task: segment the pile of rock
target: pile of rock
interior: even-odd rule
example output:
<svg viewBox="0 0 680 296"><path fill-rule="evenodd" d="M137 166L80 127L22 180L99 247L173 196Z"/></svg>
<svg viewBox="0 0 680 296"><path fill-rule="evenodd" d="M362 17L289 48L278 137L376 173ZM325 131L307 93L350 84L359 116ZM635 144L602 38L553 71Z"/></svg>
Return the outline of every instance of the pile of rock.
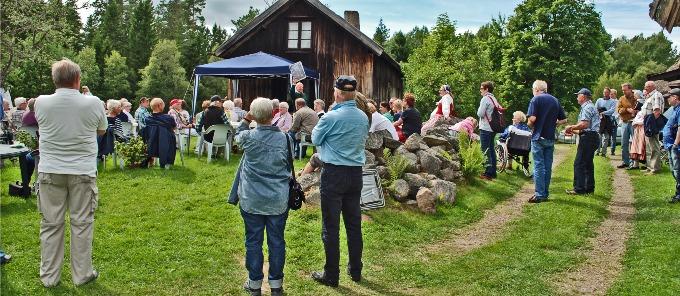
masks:
<svg viewBox="0 0 680 296"><path fill-rule="evenodd" d="M369 134L366 144L366 163L363 169L376 169L382 180L388 180L390 176L385 157L383 152L385 148L390 149L392 157L401 157L407 162L406 172L402 178L395 180L389 188L384 188L386 195L400 202L417 204L419 209L427 213L435 213L437 200L446 203L454 203L456 198L456 182L462 181L461 164L458 152L458 139L449 133L450 122L440 122L423 137L417 134L411 135L404 144L392 139L388 131L381 131ZM316 172L297 179L306 193L308 204L318 205L320 200L319 186L320 180L320 173Z"/></svg>

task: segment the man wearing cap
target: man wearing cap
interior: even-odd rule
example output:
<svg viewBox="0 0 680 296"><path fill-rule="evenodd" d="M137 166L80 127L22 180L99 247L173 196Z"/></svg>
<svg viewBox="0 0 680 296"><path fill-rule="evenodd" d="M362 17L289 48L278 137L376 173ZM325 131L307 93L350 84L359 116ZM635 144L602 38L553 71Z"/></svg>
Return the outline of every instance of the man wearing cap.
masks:
<svg viewBox="0 0 680 296"><path fill-rule="evenodd" d="M598 134L600 122L599 114L595 106L591 101L592 93L587 88L583 88L576 93L578 102L581 106L578 119L579 123L575 125L570 125L566 127L565 134L572 134L574 133L579 134L579 142L576 157L574 161L574 174L573 189L566 192L571 195L580 195L593 193L595 188L594 171L594 165L593 161L596 150L599 145L599 134Z"/></svg>
<svg viewBox="0 0 680 296"><path fill-rule="evenodd" d="M338 287L340 254L339 245L339 225L341 213L346 228L349 259L347 270L353 281L357 282L361 280L363 243L361 229L361 217L360 200L363 183L362 178L362 167L366 160L364 150L369 128L368 118L364 112L357 108L356 97L357 82L353 76L338 76L335 84L334 98L337 104L322 117L312 131L312 141L318 148L320 158L324 165L321 175L320 191L321 195L322 225L322 238L324 245L326 260L323 272L312 272L312 278L321 284L333 287Z"/></svg>
<svg viewBox="0 0 680 296"><path fill-rule="evenodd" d="M172 116L176 123L176 127L181 134L185 134L187 129L194 127L192 123L189 121L188 114L183 114L182 105L185 102L181 99L174 98L170 102L170 110L168 111L168 115Z"/></svg>
<svg viewBox="0 0 680 296"><path fill-rule="evenodd" d="M220 96L215 95L210 98L211 104L200 119L196 127L196 131L200 133L201 132L216 124L229 124L229 119L228 117L221 107L222 105ZM212 143L214 132L209 133L204 135L204 140L208 142Z"/></svg>
<svg viewBox="0 0 680 296"><path fill-rule="evenodd" d="M674 203L680 203L680 134L678 128L680 124L680 104L680 89L674 88L665 96L668 100L669 105L673 106L673 111L669 117L662 131L664 148L669 152L669 163L672 174L676 182L675 193L669 202Z"/></svg>

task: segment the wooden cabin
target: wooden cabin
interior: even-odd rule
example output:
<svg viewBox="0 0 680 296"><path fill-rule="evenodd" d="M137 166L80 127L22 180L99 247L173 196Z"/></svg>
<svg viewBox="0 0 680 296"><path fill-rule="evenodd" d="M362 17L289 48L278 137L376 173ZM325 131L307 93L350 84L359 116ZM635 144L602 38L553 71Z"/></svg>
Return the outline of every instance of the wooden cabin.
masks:
<svg viewBox="0 0 680 296"><path fill-rule="evenodd" d="M376 101L383 101L393 97L401 97L403 90L403 75L399 64L380 46L360 31L359 13L355 11L345 11L345 18L341 17L317 0L279 0L258 16L246 26L237 32L216 50L215 55L227 59L261 51L288 59L294 62L300 61L304 66L318 71L320 75L319 96L315 94L314 81L309 79L304 80L306 94L313 98L319 98L325 101L327 106L333 102L333 87L335 78L340 75L354 75L358 82L358 90ZM282 99L286 99L289 85L288 79L280 78L239 80L238 93L233 96L243 98L246 103L258 96Z"/></svg>

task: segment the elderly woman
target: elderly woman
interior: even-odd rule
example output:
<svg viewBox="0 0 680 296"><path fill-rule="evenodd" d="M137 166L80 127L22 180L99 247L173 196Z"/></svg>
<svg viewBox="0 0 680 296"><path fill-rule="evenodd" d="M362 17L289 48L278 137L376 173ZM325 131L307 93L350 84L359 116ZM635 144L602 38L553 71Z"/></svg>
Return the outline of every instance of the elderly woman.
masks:
<svg viewBox="0 0 680 296"><path fill-rule="evenodd" d="M23 117L22 118L22 126L27 127L33 126L37 127L38 125L37 118L36 120L34 106L35 102L35 98L32 98L28 100L28 111L24 113Z"/></svg>
<svg viewBox="0 0 680 296"><path fill-rule="evenodd" d="M289 106L287 102L279 102L279 112L274 116L273 121L273 125L277 126L284 132L288 132L292 126L292 120L293 122L292 115L288 112Z"/></svg>
<svg viewBox="0 0 680 296"><path fill-rule="evenodd" d="M237 130L236 143L244 152L231 192L229 202L233 204L239 202L240 210L245 226L245 241L246 253L245 264L248 271L248 278L243 287L252 295L260 295L263 278L263 257L262 248L264 231L266 228L269 258L269 269L268 280L272 295L282 295L282 286L285 257L285 245L284 234L288 211L289 180L292 174L291 165L288 160L292 149L292 140L275 125L272 125L272 111L273 107L270 100L263 98L257 98L251 103L250 110ZM249 126L252 120L258 123L258 128L250 130Z"/></svg>
<svg viewBox="0 0 680 296"><path fill-rule="evenodd" d="M406 102L407 108L400 115L398 120L396 120L396 115L393 125L401 128L403 135L402 139L400 135L400 140L404 141L410 136L415 133L418 134L421 132L422 127L422 123L421 116L419 112L415 107L415 97L412 93L408 93L404 95L404 101Z"/></svg>
<svg viewBox="0 0 680 296"><path fill-rule="evenodd" d="M632 121L633 135L631 139L631 143L629 151L632 162L631 166L626 169L640 169L640 162L645 162L646 156L646 139L644 129L644 112L638 112ZM643 96L642 92L638 90L634 90L634 97L637 102L644 102Z"/></svg>
<svg viewBox="0 0 680 296"><path fill-rule="evenodd" d="M130 112L131 112L132 105L129 101L125 100L127 101L121 102L122 106L122 112L127 118L129 123L130 122L134 122L136 121L134 117Z"/></svg>
<svg viewBox="0 0 680 296"><path fill-rule="evenodd" d="M116 141L121 142L126 142L128 139L127 135L124 134L121 122L118 116L122 111L122 106L120 101L111 99L107 101L107 109L108 111L107 118L109 126L113 132Z"/></svg>
<svg viewBox="0 0 680 296"><path fill-rule="evenodd" d="M231 121L239 121L237 120L233 120L237 118L236 114L234 113L234 109L235 105L234 102L230 100L226 100L223 104L224 113L226 114L230 122Z"/></svg>

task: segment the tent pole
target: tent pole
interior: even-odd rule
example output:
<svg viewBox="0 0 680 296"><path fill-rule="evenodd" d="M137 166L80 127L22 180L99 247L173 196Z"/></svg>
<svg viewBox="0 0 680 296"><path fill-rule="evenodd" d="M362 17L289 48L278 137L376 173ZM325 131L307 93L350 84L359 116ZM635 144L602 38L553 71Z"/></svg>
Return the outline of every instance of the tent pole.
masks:
<svg viewBox="0 0 680 296"><path fill-rule="evenodd" d="M195 77L194 82L193 99L192 108L192 122L195 118L196 110L196 104L198 96L198 91L200 79L200 75L196 73ZM187 154L189 151L189 149L191 141L191 127L189 130L187 142ZM180 147L181 150L184 147Z"/></svg>

